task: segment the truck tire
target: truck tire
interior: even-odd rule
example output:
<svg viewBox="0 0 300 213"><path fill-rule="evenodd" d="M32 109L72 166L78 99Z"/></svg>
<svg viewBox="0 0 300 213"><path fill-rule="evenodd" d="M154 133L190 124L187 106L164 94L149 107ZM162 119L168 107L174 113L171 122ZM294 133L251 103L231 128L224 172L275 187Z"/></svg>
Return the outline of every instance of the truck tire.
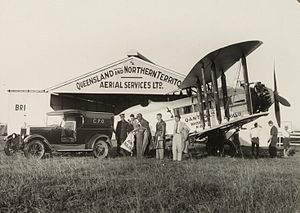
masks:
<svg viewBox="0 0 300 213"><path fill-rule="evenodd" d="M25 156L28 158L32 158L39 159L43 158L43 157L45 153L45 149L44 145L41 141L37 139L33 139L33 140L26 144L24 150Z"/></svg>
<svg viewBox="0 0 300 213"><path fill-rule="evenodd" d="M12 139L11 139L7 141L6 142L4 147L4 151L7 156L11 156L15 154L17 150L15 149L13 145L15 145L12 143L14 143Z"/></svg>
<svg viewBox="0 0 300 213"><path fill-rule="evenodd" d="M108 144L104 141L100 139L101 140L99 140L94 143L93 152L94 157L97 158L102 159L108 156L109 148Z"/></svg>

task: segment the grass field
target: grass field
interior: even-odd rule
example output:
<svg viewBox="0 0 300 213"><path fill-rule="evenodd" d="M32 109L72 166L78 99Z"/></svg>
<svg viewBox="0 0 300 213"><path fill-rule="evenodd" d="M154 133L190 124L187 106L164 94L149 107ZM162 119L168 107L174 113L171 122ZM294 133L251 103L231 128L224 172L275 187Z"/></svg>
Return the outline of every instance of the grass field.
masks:
<svg viewBox="0 0 300 213"><path fill-rule="evenodd" d="M22 156L6 157L1 150L0 155L0 212L289 212L297 212L300 208L300 157L296 155L287 159L282 158L272 159L267 158L259 159L226 158L210 157L187 160L179 163L168 160L160 161L153 159L138 160L130 157L116 158L98 160L88 156L68 157L56 157L40 160L27 160Z"/></svg>

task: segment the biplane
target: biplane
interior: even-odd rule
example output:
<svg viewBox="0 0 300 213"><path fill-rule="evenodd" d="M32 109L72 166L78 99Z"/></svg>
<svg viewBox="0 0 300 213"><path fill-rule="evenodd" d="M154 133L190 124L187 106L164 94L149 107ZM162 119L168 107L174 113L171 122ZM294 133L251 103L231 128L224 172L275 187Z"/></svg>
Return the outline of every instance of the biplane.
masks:
<svg viewBox="0 0 300 213"><path fill-rule="evenodd" d="M253 83L249 82L247 62L247 57L260 46L263 42L254 40L237 43L216 50L208 54L196 63L179 87L179 90L174 92L186 93L188 97L170 102L151 102L147 107L135 106L130 108L122 112L129 116L130 112L138 111L143 114L145 118L149 120L154 128L154 123L155 113L162 113L163 117L167 124L167 134L172 134L173 123L175 114L180 114L183 121L187 123L191 130L190 137L199 140L206 138L209 149L213 150L222 149L225 140L232 138L239 133L243 126L259 118L268 116L270 107L274 104L276 119L279 127L281 122L280 109L279 103L285 106L290 106L290 103L278 93L275 73L274 69L274 90L270 89L260 82ZM237 61L241 63L243 77L243 81L239 87L234 88L227 86L226 73Z"/></svg>

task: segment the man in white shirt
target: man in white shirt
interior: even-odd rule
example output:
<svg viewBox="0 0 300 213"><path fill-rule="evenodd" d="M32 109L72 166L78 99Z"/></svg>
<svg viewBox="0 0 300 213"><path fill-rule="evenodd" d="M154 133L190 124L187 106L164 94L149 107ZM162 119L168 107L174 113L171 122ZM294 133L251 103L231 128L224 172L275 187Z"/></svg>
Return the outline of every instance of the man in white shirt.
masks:
<svg viewBox="0 0 300 213"><path fill-rule="evenodd" d="M284 157L288 157L288 154L290 146L289 142L290 138L290 134L288 130L288 126L285 126L283 132L282 131L283 141L284 153Z"/></svg>
<svg viewBox="0 0 300 213"><path fill-rule="evenodd" d="M259 140L261 128L258 124L259 123L254 123L254 127L251 129L250 134L251 141L252 145L252 156L254 156L254 150L256 147L256 153L255 157L258 158L259 156Z"/></svg>
<svg viewBox="0 0 300 213"><path fill-rule="evenodd" d="M173 160L176 161L181 161L182 159L182 154L185 148L185 143L188 137L188 134L190 130L189 128L184 122L180 121L180 115L175 115L175 120L172 145Z"/></svg>

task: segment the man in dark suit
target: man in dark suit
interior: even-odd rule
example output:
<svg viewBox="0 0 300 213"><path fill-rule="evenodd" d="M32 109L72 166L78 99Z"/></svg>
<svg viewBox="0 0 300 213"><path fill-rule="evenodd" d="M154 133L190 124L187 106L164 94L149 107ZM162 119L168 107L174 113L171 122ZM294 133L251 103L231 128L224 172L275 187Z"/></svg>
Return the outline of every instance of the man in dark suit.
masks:
<svg viewBox="0 0 300 213"><path fill-rule="evenodd" d="M268 123L271 128L270 131L270 138L268 142L270 143L269 146L269 153L271 158L273 158L277 156L277 148L276 148L278 140L278 131L277 127L272 123L274 122L270 120Z"/></svg>
<svg viewBox="0 0 300 213"><path fill-rule="evenodd" d="M156 125L155 140L156 158L162 160L164 157L164 147L165 139L166 129L166 125L165 121L162 120L162 114L160 113L157 114L157 119L158 121Z"/></svg>
<svg viewBox="0 0 300 213"><path fill-rule="evenodd" d="M129 118L128 122L130 126L130 130L131 132L134 128L133 125L135 118L134 114L131 114L130 116L130 120Z"/></svg>
<svg viewBox="0 0 300 213"><path fill-rule="evenodd" d="M120 154L120 148L121 144L125 141L127 136L131 129L129 123L125 120L125 116L124 114L120 114L120 116L121 120L117 123L116 133L117 145L117 152L119 156Z"/></svg>

